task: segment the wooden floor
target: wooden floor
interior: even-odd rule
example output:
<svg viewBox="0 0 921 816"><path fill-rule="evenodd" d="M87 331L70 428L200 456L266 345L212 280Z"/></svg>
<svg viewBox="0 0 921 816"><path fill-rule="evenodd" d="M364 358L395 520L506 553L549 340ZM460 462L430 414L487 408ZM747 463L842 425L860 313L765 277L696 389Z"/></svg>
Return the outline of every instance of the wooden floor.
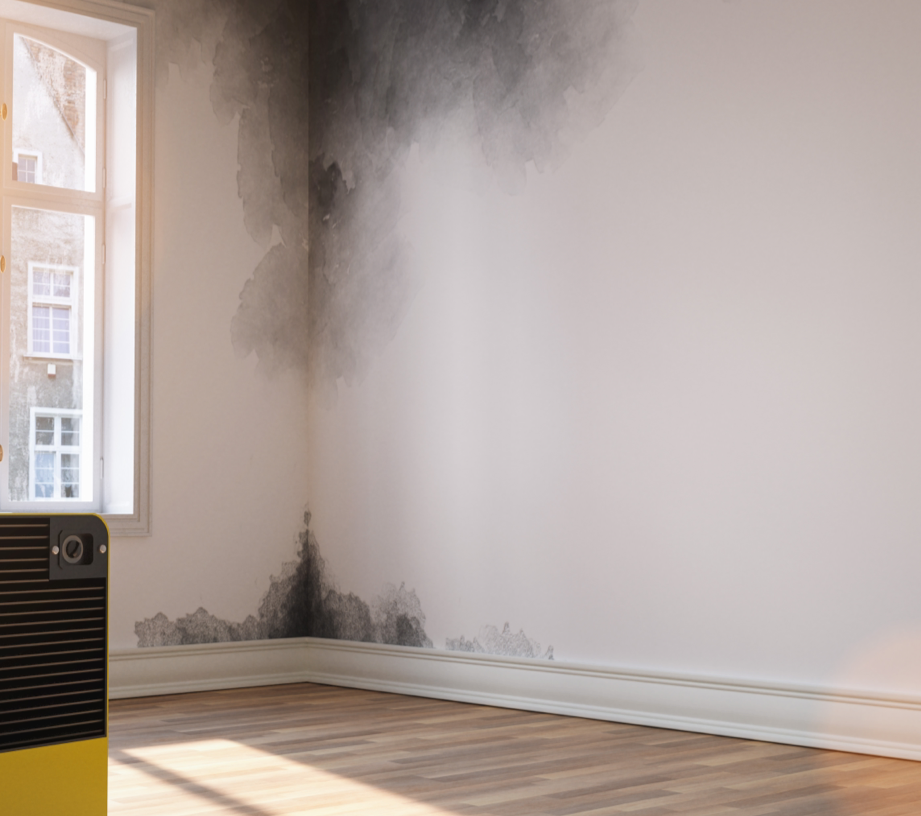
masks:
<svg viewBox="0 0 921 816"><path fill-rule="evenodd" d="M248 814L258 816L365 814L379 815L456 814L511 816L636 814L640 816L675 814L777 816L918 816L921 812L921 763L879 758L324 686L305 684L111 702L109 816L186 816L210 814Z"/></svg>

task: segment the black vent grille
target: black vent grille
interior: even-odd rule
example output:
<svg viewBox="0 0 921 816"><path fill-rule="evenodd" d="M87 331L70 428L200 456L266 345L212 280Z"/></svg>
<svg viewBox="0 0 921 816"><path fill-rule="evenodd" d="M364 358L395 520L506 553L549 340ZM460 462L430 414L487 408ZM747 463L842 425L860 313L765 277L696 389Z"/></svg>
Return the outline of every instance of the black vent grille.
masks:
<svg viewBox="0 0 921 816"><path fill-rule="evenodd" d="M0 516L0 752L106 736L106 644L107 594L105 578L59 581L49 581L50 519Z"/></svg>

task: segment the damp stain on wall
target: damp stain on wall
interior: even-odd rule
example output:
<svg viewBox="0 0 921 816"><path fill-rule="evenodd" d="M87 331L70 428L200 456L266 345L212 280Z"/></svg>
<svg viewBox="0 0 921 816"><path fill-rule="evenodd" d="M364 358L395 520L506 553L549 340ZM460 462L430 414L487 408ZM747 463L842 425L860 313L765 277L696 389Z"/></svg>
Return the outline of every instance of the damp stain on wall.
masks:
<svg viewBox="0 0 921 816"><path fill-rule="evenodd" d="M280 575L273 577L256 613L248 616L241 622L224 621L202 608L172 621L162 612L134 624L139 647L150 647L311 636L316 637L428 648L434 645L425 632L425 616L416 592L403 586L385 585L380 594L369 603L352 593L342 593L331 578L315 537L309 527L310 516L307 512L300 538L298 560L283 565Z"/></svg>
<svg viewBox="0 0 921 816"><path fill-rule="evenodd" d="M309 365L322 381L360 377L371 353L392 338L426 270L414 270L410 246L401 239L397 223L410 204L402 198L402 170L414 146L424 159L448 141L476 175L486 175L510 195L524 191L529 165L542 172L559 167L573 147L604 118L637 70L628 42L636 0L321 0L310 4L309 245Z"/></svg>
<svg viewBox="0 0 921 816"><path fill-rule="evenodd" d="M320 392L360 378L376 354L394 337L425 274L413 266L411 248L398 232L398 223L408 204L401 197L401 171L414 144L427 156L445 140L461 145L475 173L481 171L509 194L524 191L529 165L542 172L557 168L588 131L599 125L639 68L629 38L637 0L254 0L132 0L157 11L157 58L160 80L168 79L170 62L185 71L203 62L214 65L211 104L220 122L238 121L238 191L243 203L245 228L267 252L240 294L240 304L231 324L231 340L238 355L256 354L261 371L301 370Z"/></svg>
<svg viewBox="0 0 921 816"><path fill-rule="evenodd" d="M525 191L528 172L552 172L606 116L639 68L629 42L636 0L179 0L127 0L156 10L158 85L168 82L172 63L185 75L204 64L214 68L209 100L219 122L238 126L238 187L246 230L265 252L240 294L240 305L230 324L231 345L240 356L255 354L263 374L300 370L318 393L335 393L338 383L359 380L377 353L395 336L426 273L414 268L411 248L399 232L399 220L412 203L403 200L402 171L413 149L425 160L447 142L464 154L476 177L512 196ZM172 621L161 613L136 624L140 646L305 636L431 647L416 592L391 586L371 603L333 586L311 532L304 530L300 558L274 579L258 610L241 622L222 620L201 609ZM486 627L473 641L448 641L465 650L538 655L529 638Z"/></svg>
<svg viewBox="0 0 921 816"><path fill-rule="evenodd" d="M447 638L446 643L446 650L474 653L553 660L553 647L549 646L543 652L540 642L528 637L522 629L516 633L511 630L510 625L506 622L501 631L494 625L483 626L476 637L469 641L462 635L458 638Z"/></svg>
<svg viewBox="0 0 921 816"><path fill-rule="evenodd" d="M181 75L188 76L203 64L214 67L209 99L217 119L228 126L235 122L238 132L237 189L243 205L244 226L251 237L265 249L265 254L240 294L240 306L230 325L231 343L240 357L256 352L259 369L265 374L308 368L309 323L308 228L309 169L308 140L308 3L285 0L128 0L156 11L156 55L158 87L168 83L170 63L178 66Z"/></svg>

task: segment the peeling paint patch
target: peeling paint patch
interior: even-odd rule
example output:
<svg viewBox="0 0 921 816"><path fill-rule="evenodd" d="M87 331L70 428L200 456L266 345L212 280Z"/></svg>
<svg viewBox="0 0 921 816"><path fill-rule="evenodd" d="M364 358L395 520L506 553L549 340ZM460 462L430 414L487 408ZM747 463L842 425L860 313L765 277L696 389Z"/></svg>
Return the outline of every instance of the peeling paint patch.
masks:
<svg viewBox="0 0 921 816"><path fill-rule="evenodd" d="M139 647L149 647L312 636L316 637L428 648L434 647L425 630L425 615L415 591L387 584L370 604L354 594L340 592L330 577L315 537L309 528L310 514L305 513L298 560L284 564L280 575L273 577L256 615L250 615L241 623L219 619L203 608L172 621L162 612L134 624Z"/></svg>
<svg viewBox="0 0 921 816"><path fill-rule="evenodd" d="M462 634L459 638L447 638L446 649L453 651L553 660L553 647L549 646L542 654L539 642L525 635L524 631L520 630L516 633L511 631L509 623L506 622L500 632L496 626L488 625L481 628L479 634L471 640L466 640Z"/></svg>

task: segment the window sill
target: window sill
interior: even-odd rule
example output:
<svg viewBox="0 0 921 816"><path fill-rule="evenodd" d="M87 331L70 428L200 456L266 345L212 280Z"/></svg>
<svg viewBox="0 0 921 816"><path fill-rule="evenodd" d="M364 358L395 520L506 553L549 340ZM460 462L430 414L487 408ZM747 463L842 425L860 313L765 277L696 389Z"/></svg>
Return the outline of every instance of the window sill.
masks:
<svg viewBox="0 0 921 816"><path fill-rule="evenodd" d="M63 355L59 356L51 354L33 354L23 354L22 359L31 361L42 362L69 363L82 362L82 356Z"/></svg>
<svg viewBox="0 0 921 816"><path fill-rule="evenodd" d="M98 513L105 522L110 533L110 537L125 537L148 536L152 534L147 523L140 518L140 514L120 514Z"/></svg>

